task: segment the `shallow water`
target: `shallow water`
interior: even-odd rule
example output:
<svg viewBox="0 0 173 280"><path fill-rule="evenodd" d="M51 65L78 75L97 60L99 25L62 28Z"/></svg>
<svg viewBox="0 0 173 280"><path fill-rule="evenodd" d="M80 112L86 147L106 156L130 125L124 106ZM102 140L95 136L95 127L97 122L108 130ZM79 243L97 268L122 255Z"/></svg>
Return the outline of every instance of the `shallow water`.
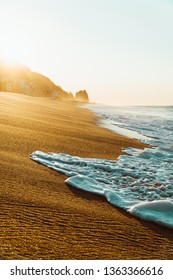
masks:
<svg viewBox="0 0 173 280"><path fill-rule="evenodd" d="M105 196L110 203L127 211L131 214L145 220L151 221L173 229L173 133L173 107L113 107L101 105L87 105L87 108L91 110L99 116L103 118L99 124L105 126L109 129L116 131L121 127L129 137L140 139L142 142L150 144L154 148L147 148L143 150L129 148L125 150L126 154L120 156L118 160L91 159L76 157L64 154L50 153L46 154L39 151L34 152L31 156L32 159L70 177L65 182L74 187L97 194Z"/></svg>

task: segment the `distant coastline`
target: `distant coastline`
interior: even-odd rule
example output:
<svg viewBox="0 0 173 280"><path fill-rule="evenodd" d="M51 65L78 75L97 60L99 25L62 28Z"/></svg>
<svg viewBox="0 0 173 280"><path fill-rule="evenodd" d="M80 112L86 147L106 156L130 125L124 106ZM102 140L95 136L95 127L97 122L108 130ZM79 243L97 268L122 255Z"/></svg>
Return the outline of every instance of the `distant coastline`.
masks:
<svg viewBox="0 0 173 280"><path fill-rule="evenodd" d="M88 94L85 90L81 90L75 93L74 95L70 92L65 91L59 86L54 84L50 79L43 75L32 71L27 67L23 65L18 64L13 66L9 66L1 63L0 66L0 91L9 92L13 92L31 96L47 97L51 97L55 98L59 100L74 101L85 102L89 102L89 98Z"/></svg>

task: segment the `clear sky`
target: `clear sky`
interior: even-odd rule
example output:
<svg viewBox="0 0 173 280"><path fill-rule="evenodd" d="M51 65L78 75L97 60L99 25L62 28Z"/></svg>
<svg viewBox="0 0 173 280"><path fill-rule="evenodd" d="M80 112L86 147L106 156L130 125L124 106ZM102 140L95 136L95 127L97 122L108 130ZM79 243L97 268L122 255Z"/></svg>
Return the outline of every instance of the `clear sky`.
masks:
<svg viewBox="0 0 173 280"><path fill-rule="evenodd" d="M81 89L86 89L89 94L91 101L115 105L173 105L173 0L0 0L0 56L11 62L15 61L24 64L33 70L46 75L65 90L75 92Z"/></svg>

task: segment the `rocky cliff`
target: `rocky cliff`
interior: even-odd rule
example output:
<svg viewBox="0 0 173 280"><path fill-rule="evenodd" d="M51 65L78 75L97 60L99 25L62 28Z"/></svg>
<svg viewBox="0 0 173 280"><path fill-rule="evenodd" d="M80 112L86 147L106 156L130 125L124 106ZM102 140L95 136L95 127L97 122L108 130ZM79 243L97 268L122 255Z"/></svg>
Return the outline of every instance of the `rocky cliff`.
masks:
<svg viewBox="0 0 173 280"><path fill-rule="evenodd" d="M16 65L12 67L8 67L7 65L1 64L0 65L0 91L13 92L15 92L32 96L49 97L53 97L57 99L64 100L73 100L80 101L79 98L74 98L73 94L71 92L69 93L65 91L59 86L54 84L50 79L43 75L39 73L34 72L25 66L21 65ZM78 93L75 94L78 96Z"/></svg>

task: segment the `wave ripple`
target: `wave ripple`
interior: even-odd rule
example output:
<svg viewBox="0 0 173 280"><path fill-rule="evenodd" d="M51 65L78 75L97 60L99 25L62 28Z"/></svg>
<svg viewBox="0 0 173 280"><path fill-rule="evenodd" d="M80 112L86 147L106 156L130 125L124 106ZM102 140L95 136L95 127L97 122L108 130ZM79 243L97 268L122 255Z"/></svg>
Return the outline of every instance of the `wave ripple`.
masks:
<svg viewBox="0 0 173 280"><path fill-rule="evenodd" d="M141 150L130 148L126 150L127 155L121 155L118 160L110 160L86 158L77 157L64 154L48 153L47 154L40 151L32 152L31 159L57 171L69 177L65 182L70 185L83 190L105 196L108 202L127 211L131 214L145 220L151 221L170 228L173 228L173 187L172 183L173 177L173 162L168 151L157 148L157 149L148 148Z"/></svg>

